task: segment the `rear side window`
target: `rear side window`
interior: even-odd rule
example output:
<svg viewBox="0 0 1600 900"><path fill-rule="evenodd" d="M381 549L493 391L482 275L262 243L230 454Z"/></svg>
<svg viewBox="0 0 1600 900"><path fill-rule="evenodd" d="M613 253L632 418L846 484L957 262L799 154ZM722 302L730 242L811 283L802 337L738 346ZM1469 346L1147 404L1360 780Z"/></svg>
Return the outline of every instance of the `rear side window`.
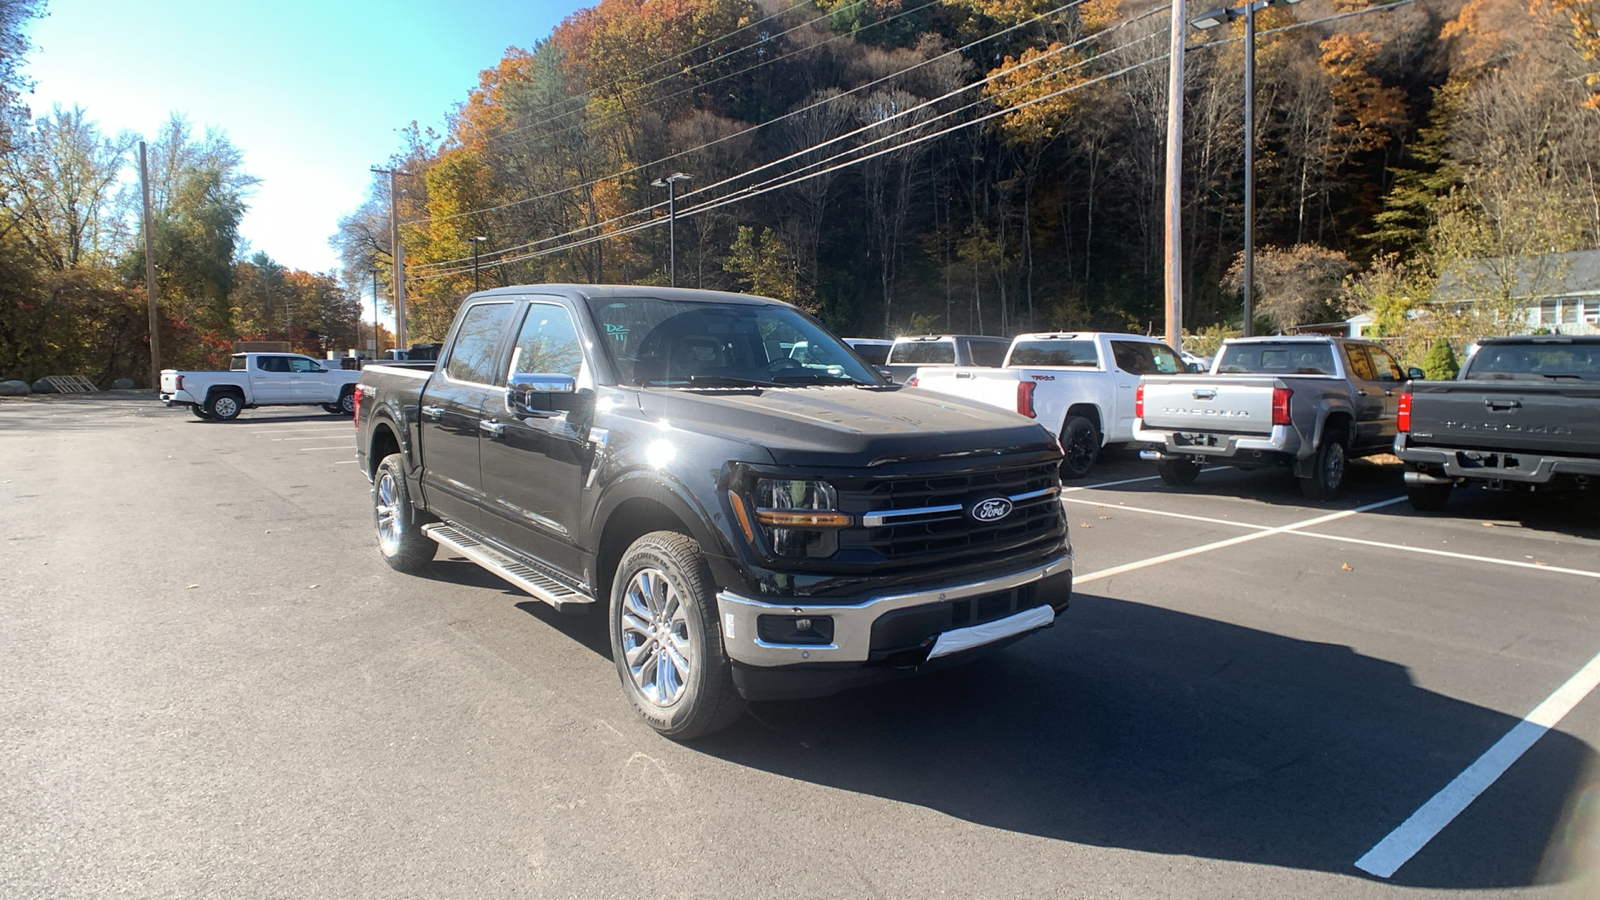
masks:
<svg viewBox="0 0 1600 900"><path fill-rule="evenodd" d="M493 384L493 369L495 357L509 324L512 307L508 302L476 304L464 314L444 369L446 376L455 381L485 384Z"/></svg>
<svg viewBox="0 0 1600 900"><path fill-rule="evenodd" d="M890 347L885 345L851 344L853 349L867 363L875 366L886 364Z"/></svg>
<svg viewBox="0 0 1600 900"><path fill-rule="evenodd" d="M941 364L955 364L955 347L953 341L906 341L896 342L889 353L889 363L902 364L934 365Z"/></svg>
<svg viewBox="0 0 1600 900"><path fill-rule="evenodd" d="M265 372L286 373L290 371L287 358L275 356L258 357L258 366L260 370Z"/></svg>
<svg viewBox="0 0 1600 900"><path fill-rule="evenodd" d="M1003 365L1006 354L1009 348L1009 342L1000 342L982 341L970 343L970 350L974 364L978 366L991 367L999 367Z"/></svg>
<svg viewBox="0 0 1600 900"><path fill-rule="evenodd" d="M1050 340L1018 342L1011 351L1010 364L1016 366L1096 367L1099 362L1095 343L1091 340Z"/></svg>
<svg viewBox="0 0 1600 900"><path fill-rule="evenodd" d="M1358 345L1347 344L1344 348L1350 371L1354 378L1358 380L1372 381L1376 380L1376 374L1366 348Z"/></svg>
<svg viewBox="0 0 1600 900"><path fill-rule="evenodd" d="M1224 345L1216 369L1219 374L1328 375L1337 374L1331 346L1324 343L1259 343Z"/></svg>
<svg viewBox="0 0 1600 900"><path fill-rule="evenodd" d="M1117 367L1127 373L1140 375L1175 374L1182 370L1183 366L1176 353L1164 344L1138 341L1114 341L1111 344Z"/></svg>
<svg viewBox="0 0 1600 900"><path fill-rule="evenodd" d="M247 367L247 357L243 356L233 356L230 360L230 371L244 371Z"/></svg>

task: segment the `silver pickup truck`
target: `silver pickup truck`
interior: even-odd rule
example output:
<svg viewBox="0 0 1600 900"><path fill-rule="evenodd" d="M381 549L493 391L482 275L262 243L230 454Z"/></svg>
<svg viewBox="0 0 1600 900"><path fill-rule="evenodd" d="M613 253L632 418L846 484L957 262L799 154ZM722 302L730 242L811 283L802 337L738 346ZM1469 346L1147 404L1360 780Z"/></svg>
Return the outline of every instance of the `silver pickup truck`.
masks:
<svg viewBox="0 0 1600 900"><path fill-rule="evenodd" d="M1136 398L1135 440L1155 445L1140 456L1157 462L1162 479L1172 485L1192 484L1203 465L1220 464L1248 469L1271 466L1291 466L1307 498L1330 501L1341 494L1347 458L1389 452L1395 437L1399 398L1408 375L1385 349L1373 343L1329 337L1279 336L1225 341L1208 375L1143 376Z"/></svg>

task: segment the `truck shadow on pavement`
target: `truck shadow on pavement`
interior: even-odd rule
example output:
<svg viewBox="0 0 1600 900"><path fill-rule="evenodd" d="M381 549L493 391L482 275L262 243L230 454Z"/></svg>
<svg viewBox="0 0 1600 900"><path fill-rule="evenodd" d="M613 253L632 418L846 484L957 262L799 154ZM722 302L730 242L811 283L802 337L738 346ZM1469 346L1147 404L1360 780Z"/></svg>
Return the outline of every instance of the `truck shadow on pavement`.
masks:
<svg viewBox="0 0 1600 900"><path fill-rule="evenodd" d="M1345 646L1300 640L1173 611L1094 595L1077 595L1061 625L966 667L815 701L753 703L751 717L692 746L709 755L775 774L933 809L981 825L1073 843L1327 872L1371 879L1352 864L1519 722L1516 718L1417 687L1401 665L1355 653ZM1390 879L1400 886L1479 889L1563 882L1590 870L1594 753L1586 744L1557 730L1546 734L1505 776Z"/></svg>

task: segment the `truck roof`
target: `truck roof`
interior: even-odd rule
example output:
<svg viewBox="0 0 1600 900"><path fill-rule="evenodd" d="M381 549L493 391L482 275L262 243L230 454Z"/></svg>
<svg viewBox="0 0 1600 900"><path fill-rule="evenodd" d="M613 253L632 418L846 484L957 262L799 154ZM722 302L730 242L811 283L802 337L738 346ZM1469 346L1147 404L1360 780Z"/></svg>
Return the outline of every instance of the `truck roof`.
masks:
<svg viewBox="0 0 1600 900"><path fill-rule="evenodd" d="M1014 340L1076 340L1091 339L1101 335L1112 337L1130 339L1155 343L1163 343L1165 339L1155 336L1127 333L1086 331L1076 332L1062 332L1045 332L1018 334Z"/></svg>
<svg viewBox="0 0 1600 900"><path fill-rule="evenodd" d="M515 285L490 289L473 294L468 299L496 296L521 296L531 292L562 295L574 299L589 299L602 300L614 298L650 297L683 302L699 302L729 304L794 306L784 301L764 296L693 288L676 288L647 285L605 285L558 283Z"/></svg>

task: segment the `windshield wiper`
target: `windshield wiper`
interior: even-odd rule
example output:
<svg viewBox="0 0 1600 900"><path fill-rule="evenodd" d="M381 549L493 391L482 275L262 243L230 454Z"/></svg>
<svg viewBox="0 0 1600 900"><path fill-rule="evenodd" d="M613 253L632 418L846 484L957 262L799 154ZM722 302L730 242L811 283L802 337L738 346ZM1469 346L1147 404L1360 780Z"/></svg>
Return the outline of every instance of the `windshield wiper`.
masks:
<svg viewBox="0 0 1600 900"><path fill-rule="evenodd" d="M839 385L850 384L864 384L851 376L812 372L810 373L787 375L781 374L773 377L781 383L801 385L835 384Z"/></svg>
<svg viewBox="0 0 1600 900"><path fill-rule="evenodd" d="M688 384L692 387L748 387L771 388L783 387L785 385L775 382L741 377L718 375L697 375L688 376Z"/></svg>

